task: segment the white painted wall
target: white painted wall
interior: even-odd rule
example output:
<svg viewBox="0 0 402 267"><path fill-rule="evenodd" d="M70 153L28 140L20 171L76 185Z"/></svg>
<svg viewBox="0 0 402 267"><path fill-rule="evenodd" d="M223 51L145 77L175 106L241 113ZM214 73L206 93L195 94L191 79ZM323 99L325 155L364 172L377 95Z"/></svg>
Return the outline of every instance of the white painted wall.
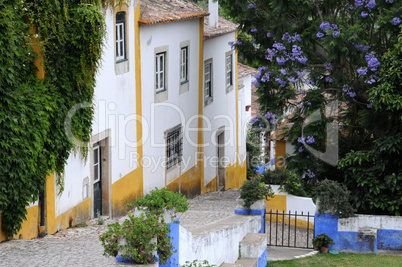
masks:
<svg viewBox="0 0 402 267"><path fill-rule="evenodd" d="M239 84L244 84L245 87L239 88L239 133L238 131L239 139L239 155L240 155L239 159L240 164L246 160L246 146L247 126L251 118L251 108L246 112L246 106L251 105L251 75L246 76L239 79Z"/></svg>
<svg viewBox="0 0 402 267"><path fill-rule="evenodd" d="M219 222L208 225L210 230L200 234L194 232L200 232L195 229L190 232L180 225L180 234L179 264L184 265L186 261L200 260L201 261L207 260L211 264L219 266L223 263L235 263L239 255L239 244L248 233L257 233L261 228L261 216L245 216L237 215L243 218L237 219L233 219L230 224L226 222L219 224Z"/></svg>
<svg viewBox="0 0 402 267"><path fill-rule="evenodd" d="M233 164L237 161L236 148L236 138L237 134L236 125L236 87L226 94L225 75L225 64L226 52L231 51L228 42L235 42L235 32L221 36L206 40L204 44L204 61L213 58L213 102L204 107L204 114L206 118L210 123L211 128L204 132L204 140L205 144L204 153L206 158L205 162L204 177L204 186L217 176L217 168L215 164L208 160L217 156L216 133L221 127L225 127L225 157L228 159L224 165ZM236 61L233 64L234 83L237 78L237 74L235 70ZM233 57L235 59L235 53L232 49Z"/></svg>
<svg viewBox="0 0 402 267"><path fill-rule="evenodd" d="M398 216L388 216L382 215L384 216L374 215L362 215L360 214L355 217L343 218L338 218L338 231L353 232L359 232L359 230L366 228L380 229L397 230L402 230L402 217Z"/></svg>
<svg viewBox="0 0 402 267"><path fill-rule="evenodd" d="M143 113L144 161L144 195L156 187L164 187L180 175L195 165L197 137L197 130L191 131L189 129L197 127L198 101L199 37L199 19L148 26L140 25L141 51L142 93L143 103ZM181 169L177 166L167 171L165 165L165 159L166 149L164 133L169 129L181 123L184 131L183 140L183 161ZM154 72L155 58L155 48L168 46L167 58L168 84L168 100L155 104L155 76ZM180 43L184 41L189 41L189 91L182 94L179 93L180 82L179 77Z"/></svg>
<svg viewBox="0 0 402 267"><path fill-rule="evenodd" d="M137 163L135 157L137 151L136 136L135 107L136 109L135 88L134 16L134 10L132 2L128 10L128 19L126 19L126 26L129 72L117 75L115 71L114 24L113 15L110 9L105 10L107 34L102 59L102 65L96 77L96 86L94 94L94 118L92 124L92 136L101 135L107 132L109 133L111 170L110 171L112 184L136 169ZM56 197L56 217L72 208L84 200L82 192L83 182L86 177L89 177L89 196L92 196L92 151L90 150L87 161L82 160L79 156L75 157L72 152L65 168L65 189L62 195Z"/></svg>
<svg viewBox="0 0 402 267"><path fill-rule="evenodd" d="M280 185L271 185L272 188L276 196L277 195L281 195L286 196L286 204L287 212L290 210L293 214L296 210L299 215L303 212L304 215L311 214L309 215L314 215L316 211L316 206L312 200L312 198L295 196L286 192L281 192L279 189ZM314 218L310 218L310 221L314 222ZM301 218L297 218L302 220L303 218L303 217L299 217ZM307 217L304 217L304 219L308 220L307 219Z"/></svg>

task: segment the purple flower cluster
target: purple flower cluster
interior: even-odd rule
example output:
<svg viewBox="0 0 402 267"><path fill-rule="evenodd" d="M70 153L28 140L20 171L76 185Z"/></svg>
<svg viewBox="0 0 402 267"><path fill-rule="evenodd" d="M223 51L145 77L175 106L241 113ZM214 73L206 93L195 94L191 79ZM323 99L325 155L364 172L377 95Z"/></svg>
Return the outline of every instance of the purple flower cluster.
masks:
<svg viewBox="0 0 402 267"><path fill-rule="evenodd" d="M328 70L332 70L332 64L328 62L324 63L324 65L327 71Z"/></svg>
<svg viewBox="0 0 402 267"><path fill-rule="evenodd" d="M353 89L352 87L346 84L344 85L342 90L348 95L352 98L354 98L356 95L356 93L352 91Z"/></svg>
<svg viewBox="0 0 402 267"><path fill-rule="evenodd" d="M234 47L234 42L229 42L228 44L231 48L233 51Z"/></svg>
<svg viewBox="0 0 402 267"><path fill-rule="evenodd" d="M355 44L355 48L359 51L363 51L363 52L368 50L369 48L370 50L370 46L358 45Z"/></svg>
<svg viewBox="0 0 402 267"><path fill-rule="evenodd" d="M334 80L330 77L328 75L325 79L326 82L332 83L333 81Z"/></svg>
<svg viewBox="0 0 402 267"><path fill-rule="evenodd" d="M288 59L283 57L284 56L280 57L276 57L276 61L278 62L278 65L284 65L285 63Z"/></svg>
<svg viewBox="0 0 402 267"><path fill-rule="evenodd" d="M249 10L250 9L258 7L253 3L250 3L248 6Z"/></svg>
<svg viewBox="0 0 402 267"><path fill-rule="evenodd" d="M357 8L363 5L365 1L363 0L355 0L355 4L356 8Z"/></svg>
<svg viewBox="0 0 402 267"><path fill-rule="evenodd" d="M276 81L282 86L280 87L285 87L287 83L287 82L279 78L276 78L275 81Z"/></svg>
<svg viewBox="0 0 402 267"><path fill-rule="evenodd" d="M395 25L399 25L401 23L401 19L399 17L395 17L394 19L393 17L392 24Z"/></svg>
<svg viewBox="0 0 402 267"><path fill-rule="evenodd" d="M310 178L314 178L315 176L314 172L313 172L309 169L308 168L306 175Z"/></svg>
<svg viewBox="0 0 402 267"><path fill-rule="evenodd" d="M338 30L334 31L333 30L333 34L332 32L334 38L338 37L340 33L340 31Z"/></svg>
<svg viewBox="0 0 402 267"><path fill-rule="evenodd" d="M385 2L390 4L393 3L393 0L386 0Z"/></svg>
<svg viewBox="0 0 402 267"><path fill-rule="evenodd" d="M254 27L252 27L250 31L252 33L257 32L257 29Z"/></svg>
<svg viewBox="0 0 402 267"><path fill-rule="evenodd" d="M296 83L300 80L299 79L292 76L291 75L288 79L289 81L293 83Z"/></svg>
<svg viewBox="0 0 402 267"><path fill-rule="evenodd" d="M367 74L367 68L360 67L357 71L358 74L363 76Z"/></svg>
<svg viewBox="0 0 402 267"><path fill-rule="evenodd" d="M287 41L289 43L293 43L297 41L301 41L300 35L296 33L292 36L287 32L283 35L282 39L283 41Z"/></svg>
<svg viewBox="0 0 402 267"><path fill-rule="evenodd" d="M268 31L267 36L268 38L273 37L273 34L269 32Z"/></svg>
<svg viewBox="0 0 402 267"><path fill-rule="evenodd" d="M372 70L370 71L377 71L377 69L381 64L378 60L372 53L367 53L365 57L369 68Z"/></svg>
<svg viewBox="0 0 402 267"><path fill-rule="evenodd" d="M306 74L306 71L304 70L300 71L297 71L298 77L299 79L303 78Z"/></svg>
<svg viewBox="0 0 402 267"><path fill-rule="evenodd" d="M369 2L366 6L367 8L372 9L375 7L375 0L369 0Z"/></svg>
<svg viewBox="0 0 402 267"><path fill-rule="evenodd" d="M319 38L321 38L325 36L323 33L319 32L317 32L316 36Z"/></svg>
<svg viewBox="0 0 402 267"><path fill-rule="evenodd" d="M311 144L315 142L315 140L313 136L308 136L306 142L306 143Z"/></svg>
<svg viewBox="0 0 402 267"><path fill-rule="evenodd" d="M271 45L279 51L283 51L287 49L286 48L282 43L273 43L275 44Z"/></svg>
<svg viewBox="0 0 402 267"><path fill-rule="evenodd" d="M371 109L372 108L374 103L372 102L369 104L367 104L367 108Z"/></svg>
<svg viewBox="0 0 402 267"><path fill-rule="evenodd" d="M299 147L298 152L302 153L304 151L303 147Z"/></svg>
<svg viewBox="0 0 402 267"><path fill-rule="evenodd" d="M281 71L282 76L283 75L287 75L288 74L287 70L282 68Z"/></svg>
<svg viewBox="0 0 402 267"><path fill-rule="evenodd" d="M369 14L367 12L363 11L361 13L361 17L364 18L366 18Z"/></svg>
<svg viewBox="0 0 402 267"><path fill-rule="evenodd" d="M302 144L305 144L305 138L306 137L302 136L300 137L299 137L297 141Z"/></svg>
<svg viewBox="0 0 402 267"><path fill-rule="evenodd" d="M365 82L365 83L370 84L371 84L375 83L378 79L378 77L374 75L370 75L369 77Z"/></svg>
<svg viewBox="0 0 402 267"><path fill-rule="evenodd" d="M258 122L258 117L255 117L251 119L251 123L253 124L257 122Z"/></svg>

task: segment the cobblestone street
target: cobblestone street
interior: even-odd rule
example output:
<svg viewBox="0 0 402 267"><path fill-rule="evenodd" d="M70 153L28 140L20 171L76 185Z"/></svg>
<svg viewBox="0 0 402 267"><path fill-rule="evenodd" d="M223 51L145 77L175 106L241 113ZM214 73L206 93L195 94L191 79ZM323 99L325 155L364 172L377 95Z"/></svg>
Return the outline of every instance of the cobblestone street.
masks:
<svg viewBox="0 0 402 267"><path fill-rule="evenodd" d="M99 235L107 230L107 224L115 222L117 220L106 219L103 225L97 225L97 220L94 219L87 222L88 226L80 228L73 228L64 230L52 235L30 240L14 240L0 243L0 266L123 266L126 264L115 264L115 258L108 258L103 255L103 248L98 238ZM236 205L235 200L239 194L238 190L229 190L224 192L212 192L189 200L189 210L185 213L177 214L180 219L180 224L190 230L198 226L204 225L234 214L234 209ZM125 217L121 217L118 221L124 221Z"/></svg>

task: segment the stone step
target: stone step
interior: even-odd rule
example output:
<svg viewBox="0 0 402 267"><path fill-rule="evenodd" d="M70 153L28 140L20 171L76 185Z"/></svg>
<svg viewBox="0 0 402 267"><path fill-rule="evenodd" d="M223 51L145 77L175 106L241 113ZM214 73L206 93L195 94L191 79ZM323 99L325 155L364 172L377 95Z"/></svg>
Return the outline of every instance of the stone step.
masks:
<svg viewBox="0 0 402 267"><path fill-rule="evenodd" d="M264 252L267 248L267 234L249 233L244 238L240 243L241 251L241 256L245 258L254 258L258 259Z"/></svg>
<svg viewBox="0 0 402 267"><path fill-rule="evenodd" d="M234 267L258 267L258 258L251 258L243 257L236 261L236 262Z"/></svg>

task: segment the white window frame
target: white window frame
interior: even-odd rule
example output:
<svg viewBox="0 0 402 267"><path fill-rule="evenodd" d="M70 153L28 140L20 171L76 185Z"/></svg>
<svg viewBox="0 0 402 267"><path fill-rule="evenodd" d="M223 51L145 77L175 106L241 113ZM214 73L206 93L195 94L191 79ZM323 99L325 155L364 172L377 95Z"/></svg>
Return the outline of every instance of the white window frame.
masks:
<svg viewBox="0 0 402 267"><path fill-rule="evenodd" d="M211 103L213 99L213 63L212 59L209 59L204 62L204 97L205 105L207 105ZM209 66L209 71L207 71L207 69Z"/></svg>
<svg viewBox="0 0 402 267"><path fill-rule="evenodd" d="M233 60L233 53L234 52L230 51L225 54L225 77L226 93L230 92L233 88L234 79Z"/></svg>
<svg viewBox="0 0 402 267"><path fill-rule="evenodd" d="M126 13L124 12L118 12L116 15L116 61L122 61L126 59L126 40L125 21ZM121 13L124 13L124 19L122 20L117 20L117 16Z"/></svg>
<svg viewBox="0 0 402 267"><path fill-rule="evenodd" d="M160 52L162 53L157 53L155 59L155 89L156 93L158 93L166 90L166 52ZM161 62L162 60L162 64L160 64ZM161 83L162 80L162 85Z"/></svg>
<svg viewBox="0 0 402 267"><path fill-rule="evenodd" d="M101 157L100 159L101 153L101 147L99 142L97 142L93 147L93 156L94 156L93 160L94 176L93 182L95 185L95 183L100 181L101 173ZM97 157L98 161L96 163L95 159L95 155L97 155ZM96 178L96 173L95 169L99 172L97 172L98 174Z"/></svg>
<svg viewBox="0 0 402 267"><path fill-rule="evenodd" d="M186 47L181 47L180 56L180 80L181 84L188 82L188 46L184 46Z"/></svg>

